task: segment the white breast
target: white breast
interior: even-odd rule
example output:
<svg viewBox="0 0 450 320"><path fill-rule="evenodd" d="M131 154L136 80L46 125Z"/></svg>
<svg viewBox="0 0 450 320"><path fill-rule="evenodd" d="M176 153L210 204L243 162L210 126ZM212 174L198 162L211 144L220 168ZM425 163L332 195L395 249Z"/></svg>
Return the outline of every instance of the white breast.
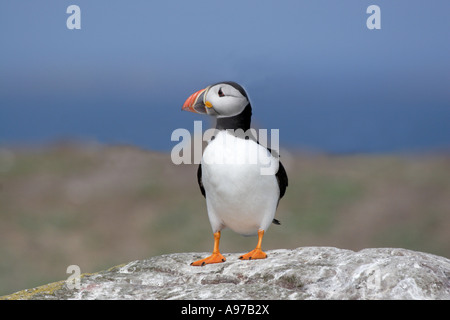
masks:
<svg viewBox="0 0 450 320"><path fill-rule="evenodd" d="M274 217L279 197L279 187L274 173L278 170L278 159L272 157L266 148L253 141L239 138L225 131L220 131L204 151L202 162L202 180L206 193L207 209L213 232L218 231L226 227L244 235L256 234L259 229L267 230Z"/></svg>

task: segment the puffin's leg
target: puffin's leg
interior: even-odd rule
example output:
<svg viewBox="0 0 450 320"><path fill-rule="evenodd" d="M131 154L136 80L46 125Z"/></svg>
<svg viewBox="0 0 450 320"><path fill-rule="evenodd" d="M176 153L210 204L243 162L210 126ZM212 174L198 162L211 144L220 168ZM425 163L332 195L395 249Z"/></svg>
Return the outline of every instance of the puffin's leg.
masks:
<svg viewBox="0 0 450 320"><path fill-rule="evenodd" d="M260 229L259 231L258 229L258 242L256 248L248 253L244 255L239 257L239 259L245 260L258 259L265 259L267 256L267 254L262 251L261 247L262 239L264 234L264 230Z"/></svg>
<svg viewBox="0 0 450 320"><path fill-rule="evenodd" d="M214 233L214 247L212 255L204 259L199 260L191 263L191 266L203 266L207 264L218 263L225 262L225 258L219 251L219 246L220 236L221 234L219 230L218 232Z"/></svg>

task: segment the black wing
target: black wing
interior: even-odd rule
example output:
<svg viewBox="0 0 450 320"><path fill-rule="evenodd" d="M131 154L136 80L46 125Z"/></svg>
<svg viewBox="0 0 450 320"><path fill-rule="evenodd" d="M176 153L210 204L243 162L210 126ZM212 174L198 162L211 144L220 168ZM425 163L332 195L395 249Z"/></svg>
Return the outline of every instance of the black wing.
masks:
<svg viewBox="0 0 450 320"><path fill-rule="evenodd" d="M280 190L280 194L278 202L279 204L279 200L284 196L286 189L288 185L288 179L287 174L283 166L280 160L279 162L279 168L277 174L276 172L276 176L278 184ZM272 223L279 225L281 224L279 220L275 219L273 219Z"/></svg>
<svg viewBox="0 0 450 320"><path fill-rule="evenodd" d="M276 174L277 181L280 189L280 199L283 197L286 191L286 189L288 185L288 179L287 174L284 167L280 160L279 164L279 168L277 173Z"/></svg>
<svg viewBox="0 0 450 320"><path fill-rule="evenodd" d="M205 192L205 191L202 181L202 175L201 162L198 167L197 174L197 178L200 189L203 196L206 197Z"/></svg>
<svg viewBox="0 0 450 320"><path fill-rule="evenodd" d="M280 195L279 199L281 199L284 195L286 191L286 189L288 185L288 179L287 174L284 167L281 162L280 160L279 162L279 168L277 174L276 172L276 176L280 191ZM278 157L279 159L279 154L268 147L265 148L271 153L273 157ZM257 143L259 144L258 140Z"/></svg>

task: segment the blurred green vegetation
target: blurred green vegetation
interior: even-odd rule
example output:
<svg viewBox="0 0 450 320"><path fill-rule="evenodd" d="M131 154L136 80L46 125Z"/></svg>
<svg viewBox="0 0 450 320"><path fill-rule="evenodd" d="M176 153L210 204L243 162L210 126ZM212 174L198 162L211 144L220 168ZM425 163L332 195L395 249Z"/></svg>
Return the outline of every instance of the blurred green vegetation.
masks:
<svg viewBox="0 0 450 320"><path fill-rule="evenodd" d="M127 146L110 146L61 144L40 149L0 148L0 295L67 278L66 267L72 264L79 265L82 272L94 272L119 264L160 254L179 252L210 252L213 242L204 199L199 191L196 179L197 165L173 165L168 154L150 152ZM450 156L445 154L425 155L357 155L333 156L284 152L282 159L289 176L289 185L286 195L280 203L276 217L283 224L269 228L262 245L265 250L306 246L333 246L355 250L371 247L401 247L450 257ZM221 241L221 250L226 253L250 251L256 244L256 237L243 237L225 229Z"/></svg>

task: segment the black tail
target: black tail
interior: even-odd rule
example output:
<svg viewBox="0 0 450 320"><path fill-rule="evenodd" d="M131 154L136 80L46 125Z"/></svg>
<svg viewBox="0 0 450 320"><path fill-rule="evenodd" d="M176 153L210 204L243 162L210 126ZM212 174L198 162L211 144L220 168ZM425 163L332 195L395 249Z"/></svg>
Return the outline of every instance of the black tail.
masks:
<svg viewBox="0 0 450 320"><path fill-rule="evenodd" d="M281 225L281 222L279 220L275 219L273 219L272 223L277 225Z"/></svg>

